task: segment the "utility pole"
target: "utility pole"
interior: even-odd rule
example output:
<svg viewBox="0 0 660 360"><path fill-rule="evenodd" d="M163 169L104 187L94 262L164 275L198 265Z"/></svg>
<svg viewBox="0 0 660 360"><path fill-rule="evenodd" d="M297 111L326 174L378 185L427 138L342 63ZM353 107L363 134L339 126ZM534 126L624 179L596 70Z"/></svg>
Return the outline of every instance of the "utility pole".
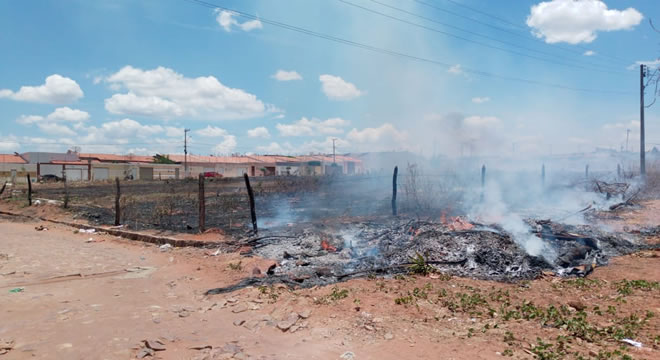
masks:
<svg viewBox="0 0 660 360"><path fill-rule="evenodd" d="M187 153L187 133L190 132L190 129L184 129L184 178L187 178L188 176L188 172Z"/></svg>
<svg viewBox="0 0 660 360"><path fill-rule="evenodd" d="M640 64L640 176L644 179L646 175L645 158L645 135L644 112L645 108L644 103L644 93L645 87L644 80L646 67L644 64Z"/></svg>
<svg viewBox="0 0 660 360"><path fill-rule="evenodd" d="M333 163L337 164L336 163L336 158L335 147L335 143L337 139L335 138L332 139L333 145Z"/></svg>

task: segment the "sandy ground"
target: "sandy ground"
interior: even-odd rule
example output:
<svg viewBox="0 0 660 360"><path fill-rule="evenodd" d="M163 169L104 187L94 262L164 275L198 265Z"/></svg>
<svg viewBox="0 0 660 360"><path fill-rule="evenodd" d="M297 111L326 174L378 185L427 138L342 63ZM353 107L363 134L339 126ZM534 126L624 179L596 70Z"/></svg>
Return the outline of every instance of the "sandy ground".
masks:
<svg viewBox="0 0 660 360"><path fill-rule="evenodd" d="M208 255L214 251L188 248L162 251L156 246L121 239L107 235L74 233L72 228L47 223L19 221L15 218L0 217L0 350L4 342L11 344L0 359L133 359L143 351L143 339L162 349L145 358L176 359L461 359L533 359L535 354L549 352L548 359L571 357L559 355L562 349L580 353L585 358L619 359L624 354L641 359L660 359L660 289L634 287L623 296L620 292L622 279L660 281L660 251L649 251L616 259L608 266L596 269L586 282L564 280L549 276L532 282L509 284L446 277L439 275L402 277L395 279L361 279L326 287L292 291L282 286L266 288L248 288L226 295L204 296L206 289L228 285L253 274L255 267L264 272L271 263L266 260L240 257L236 254ZM573 336L571 328L556 328L532 318L506 318L505 313L531 304L538 307L565 306L573 313L583 307L591 325L600 329L628 326L635 340L642 342L642 348L634 348L609 335L587 340ZM556 345L548 350L540 350L539 340ZM45 225L49 230L35 231L37 225Z"/></svg>

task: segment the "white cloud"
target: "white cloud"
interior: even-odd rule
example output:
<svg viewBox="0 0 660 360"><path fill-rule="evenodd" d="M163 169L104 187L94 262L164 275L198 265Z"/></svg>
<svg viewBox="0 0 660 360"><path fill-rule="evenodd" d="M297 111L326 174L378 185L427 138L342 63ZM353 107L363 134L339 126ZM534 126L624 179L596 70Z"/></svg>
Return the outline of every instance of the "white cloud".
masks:
<svg viewBox="0 0 660 360"><path fill-rule="evenodd" d="M489 102L491 99L488 97L475 97L471 99L473 103L480 104L487 102Z"/></svg>
<svg viewBox="0 0 660 360"><path fill-rule="evenodd" d="M251 129L247 131L247 133L249 137L258 138L270 138L270 134L267 128L263 127L256 127L258 128Z"/></svg>
<svg viewBox="0 0 660 360"><path fill-rule="evenodd" d="M67 107L61 107L54 110L54 111L45 117L37 115L23 115L17 119L17 123L24 125L47 122L51 123L62 122L81 123L89 120L90 116L87 112L80 110Z"/></svg>
<svg viewBox="0 0 660 360"><path fill-rule="evenodd" d="M588 50L583 53L584 56L592 56L596 55L596 52L592 50Z"/></svg>
<svg viewBox="0 0 660 360"><path fill-rule="evenodd" d="M42 116L36 115L22 115L17 119L17 123L24 125L28 125L38 123L43 121L46 119Z"/></svg>
<svg viewBox="0 0 660 360"><path fill-rule="evenodd" d="M120 145L126 143L131 139L135 138L155 142L154 136L163 133L164 129L159 125L144 125L134 120L126 118L121 120L106 122L98 126L90 126L84 127L79 130L82 136L78 142L86 144L116 144ZM100 148L106 151L119 151L119 147L113 148Z"/></svg>
<svg viewBox="0 0 660 360"><path fill-rule="evenodd" d="M156 96L138 96L130 92L126 94L114 94L111 98L105 99L105 107L108 112L115 114L127 114L167 118L183 116L183 110L175 103Z"/></svg>
<svg viewBox="0 0 660 360"><path fill-rule="evenodd" d="M218 154L229 154L234 150L237 145L237 143L236 139L234 135L226 135L222 141L213 147L213 151Z"/></svg>
<svg viewBox="0 0 660 360"><path fill-rule="evenodd" d="M37 115L23 115L17 119L17 123L24 125L32 125L36 124L39 129L44 133L50 136L58 136L56 137L69 136L73 137L77 135L77 133L67 125L63 125L62 123L71 123L76 130L84 130L84 123L90 118L89 113L84 111L67 107L61 107L56 109L46 117Z"/></svg>
<svg viewBox="0 0 660 360"><path fill-rule="evenodd" d="M33 137L22 137L20 142L30 144L26 151L34 151L57 152L61 152L65 151L75 145L73 140L71 138L61 137L55 138Z"/></svg>
<svg viewBox="0 0 660 360"><path fill-rule="evenodd" d="M177 117L201 118L221 120L228 119L239 119L259 117L269 112L281 111L270 105L266 105L255 96L240 89L231 88L226 86L213 76L188 78L168 68L160 67L150 70L144 70L130 66L126 66L116 73L106 78L106 82L128 90L127 94L116 94L105 100L105 109L114 114L130 114L157 117L167 119Z"/></svg>
<svg viewBox="0 0 660 360"><path fill-rule="evenodd" d="M631 122L625 123L620 122L616 123L612 123L603 125L603 129L606 130L617 129L621 130L624 129L639 129L640 127L640 121L638 120L632 120Z"/></svg>
<svg viewBox="0 0 660 360"><path fill-rule="evenodd" d="M168 137L183 137L184 135L184 128L179 128L170 126L166 126L165 129L165 135Z"/></svg>
<svg viewBox="0 0 660 360"><path fill-rule="evenodd" d="M159 125L144 125L132 119L122 119L122 120L103 123L101 128L105 133L111 137L130 137L134 136L142 138L148 138L163 132L165 130Z"/></svg>
<svg viewBox="0 0 660 360"><path fill-rule="evenodd" d="M385 140L392 140L397 143L405 142L408 136L406 132L398 130L395 126L389 123L386 123L376 128L365 128L361 130L354 128L347 134L346 139L359 143L376 143Z"/></svg>
<svg viewBox="0 0 660 360"><path fill-rule="evenodd" d="M83 92L77 83L72 79L56 74L54 74L47 77L43 85L35 86L22 86L17 92L7 89L0 89L0 98L6 97L18 101L35 102L39 103L60 104L71 103L83 97Z"/></svg>
<svg viewBox="0 0 660 360"><path fill-rule="evenodd" d="M342 101L351 100L361 96L365 93L360 90L353 84L344 80L340 77L326 74L319 76L319 79L322 84L322 90L329 99Z"/></svg>
<svg viewBox="0 0 660 360"><path fill-rule="evenodd" d="M579 137L570 137L566 140L568 140L568 142L575 144L582 144L580 145L586 144L590 144L591 142L591 140L585 138Z"/></svg>
<svg viewBox="0 0 660 360"><path fill-rule="evenodd" d="M271 142L271 143L267 145L257 146L256 149L259 153L270 154L286 154L290 153L291 149L291 145L287 143L283 146L276 142Z"/></svg>
<svg viewBox="0 0 660 360"><path fill-rule="evenodd" d="M247 21L239 25L240 28L245 31L250 31L256 29L262 29L263 27L262 22L257 19L253 20Z"/></svg>
<svg viewBox="0 0 660 360"><path fill-rule="evenodd" d="M295 146L287 142L280 144L276 142L272 142L269 144L256 147L257 152L264 154L283 154L281 155L297 154L297 155L314 153L331 154L334 140L336 148L341 151L345 150L348 151L349 147L349 142L341 138L327 137L325 140L319 141L314 140L305 142Z"/></svg>
<svg viewBox="0 0 660 360"><path fill-rule="evenodd" d="M216 20L220 26L224 28L227 32L231 31L231 26L235 23L235 19L233 17L233 13L232 13L228 11L216 11L217 15Z"/></svg>
<svg viewBox="0 0 660 360"><path fill-rule="evenodd" d="M90 116L87 112L80 110L76 109L72 109L68 107L61 107L55 109L52 113L47 116L47 120L57 122L73 122L77 123L82 122L89 120Z"/></svg>
<svg viewBox="0 0 660 360"><path fill-rule="evenodd" d="M628 30L639 24L644 16L634 8L628 8L624 10L610 10L602 0L550 0L533 5L526 22L528 26L532 28L532 33L539 38L544 38L545 42L550 43L566 42L572 44L589 43L596 39L598 31L605 31Z"/></svg>
<svg viewBox="0 0 660 360"><path fill-rule="evenodd" d="M263 24L257 19L239 23L234 17L236 13L224 10L216 10L216 21L225 31L230 32L234 26L238 27L244 31L249 31L263 28Z"/></svg>
<svg viewBox="0 0 660 360"><path fill-rule="evenodd" d="M195 131L196 134L203 137L220 137L228 135L228 132L224 129L217 127L208 125L206 128Z"/></svg>
<svg viewBox="0 0 660 360"><path fill-rule="evenodd" d="M633 64L628 67L628 69L632 70L634 69L638 69L640 65L645 65L649 67L655 67L659 65L660 65L660 59L655 59L657 60L641 61L637 61Z"/></svg>
<svg viewBox="0 0 660 360"><path fill-rule="evenodd" d="M273 78L279 81L284 81L301 80L303 79L301 75L295 71L291 71L279 70L274 74L270 76Z"/></svg>
<svg viewBox="0 0 660 360"><path fill-rule="evenodd" d="M331 118L324 121L315 118L309 119L305 117L291 124L282 124L278 123L276 127L281 136L308 136L331 135L335 135L343 133L344 130L340 128L347 126L349 123L348 121L340 118Z"/></svg>
<svg viewBox="0 0 660 360"><path fill-rule="evenodd" d="M338 152L348 151L350 148L350 143L344 139L331 137L326 137L326 139L322 141L318 141L314 140L305 142L300 145L295 147L295 152L299 154L319 153L326 154L331 154L333 147L333 139L335 147Z"/></svg>
<svg viewBox="0 0 660 360"><path fill-rule="evenodd" d="M155 155L155 152L149 150L149 149L142 147L138 147L140 148L131 148L127 151L129 155L130 154L137 155L141 155L146 156Z"/></svg>
<svg viewBox="0 0 660 360"><path fill-rule="evenodd" d="M20 148L20 144L18 140L15 136L11 135L12 136L0 137L0 152L5 152L3 153L18 151Z"/></svg>
<svg viewBox="0 0 660 360"><path fill-rule="evenodd" d="M236 136L229 134L227 130L217 127L208 125L206 128L195 131L197 135L208 138L223 138L220 142L216 144L212 147L212 151L217 154L230 154L237 145Z"/></svg>
<svg viewBox="0 0 660 360"><path fill-rule="evenodd" d="M465 125L473 127L491 127L500 125L501 123L500 119L496 117L492 116L484 116L486 117L478 116L469 116L464 119Z"/></svg>
<svg viewBox="0 0 660 360"><path fill-rule="evenodd" d="M452 74L457 75L463 74L463 70L461 65L459 64L458 64L451 66L448 70L448 72Z"/></svg>
<svg viewBox="0 0 660 360"><path fill-rule="evenodd" d="M74 131L67 126L55 123L39 123L38 126L40 130L44 133L48 135L57 136L70 136L72 137L78 135Z"/></svg>

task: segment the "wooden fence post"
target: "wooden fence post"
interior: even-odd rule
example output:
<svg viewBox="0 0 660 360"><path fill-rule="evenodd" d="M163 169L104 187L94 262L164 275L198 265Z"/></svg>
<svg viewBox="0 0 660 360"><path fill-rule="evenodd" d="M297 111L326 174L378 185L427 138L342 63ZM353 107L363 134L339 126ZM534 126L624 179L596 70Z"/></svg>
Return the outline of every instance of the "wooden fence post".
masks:
<svg viewBox="0 0 660 360"><path fill-rule="evenodd" d="M250 184L249 178L247 173L244 173L244 178L248 194L250 207L251 216L253 228L256 234L258 232L257 221L255 207L254 196L253 191Z"/></svg>
<svg viewBox="0 0 660 360"><path fill-rule="evenodd" d="M397 197L397 182L398 170L398 166L395 166L393 173L393 177L392 184L393 182L392 198L391 203L393 216L397 216L397 202L396 204Z"/></svg>
<svg viewBox="0 0 660 360"><path fill-rule="evenodd" d="M481 170L481 188L483 189L485 186L486 172L486 168L485 164L483 164Z"/></svg>
<svg viewBox="0 0 660 360"><path fill-rule="evenodd" d="M63 206L66 210L68 208L69 200L69 196L67 180L66 175L63 178L64 186L64 190L65 192L64 197L64 201Z"/></svg>
<svg viewBox="0 0 660 360"><path fill-rule="evenodd" d="M203 173L200 173L199 176L199 230L202 234L205 230L205 181Z"/></svg>
<svg viewBox="0 0 660 360"><path fill-rule="evenodd" d="M4 192L6 188L7 182L8 181L5 181L1 189L0 190L0 194L1 196Z"/></svg>
<svg viewBox="0 0 660 360"><path fill-rule="evenodd" d="M545 166L543 163L542 168L542 175L541 173L542 186L544 189L545 185L545 179L546 175Z"/></svg>
<svg viewBox="0 0 660 360"><path fill-rule="evenodd" d="M116 177L116 186L115 207L115 226L119 226L121 222L120 196L121 196L120 182L118 177Z"/></svg>
<svg viewBox="0 0 660 360"><path fill-rule="evenodd" d="M485 164L483 164L481 170L481 188L480 201L484 202L483 201L484 199L485 185L486 173L486 168Z"/></svg>
<svg viewBox="0 0 660 360"><path fill-rule="evenodd" d="M32 204L32 188L30 175L28 172L27 176L28 188L28 206L31 206Z"/></svg>

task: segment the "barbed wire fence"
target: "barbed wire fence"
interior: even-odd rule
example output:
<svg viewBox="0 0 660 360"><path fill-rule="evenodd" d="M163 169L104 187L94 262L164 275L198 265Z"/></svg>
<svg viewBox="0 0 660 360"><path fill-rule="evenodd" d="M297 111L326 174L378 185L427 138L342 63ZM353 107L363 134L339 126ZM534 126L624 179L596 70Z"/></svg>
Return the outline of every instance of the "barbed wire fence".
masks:
<svg viewBox="0 0 660 360"><path fill-rule="evenodd" d="M218 229L227 233L245 232L250 229L250 210L247 191L242 178L204 179L204 192L201 198L198 179L139 181L120 181L121 194L119 200L120 224L128 229L195 233L200 231L200 208L203 208L203 223L206 229ZM251 177L260 227L280 226L296 222L331 218L391 215L392 175L380 173L363 175ZM399 173L396 188L399 214L420 217L430 217L460 209L462 204L478 201L477 195L484 192L480 169L467 173L429 173L410 163ZM32 183L32 202L55 202L61 205L67 199L67 209L74 217L86 219L95 224L112 225L116 214L115 201L117 190L114 181L100 182L40 183ZM551 182L543 178L539 169L538 174L531 173L519 174L511 186L579 186L595 179L620 180L616 171L602 171L585 174L577 171L558 174L564 183ZM20 206L27 206L29 196L27 183L11 187L1 197ZM513 175L499 170L487 170L486 177L496 178ZM204 201L204 207L200 207L200 198Z"/></svg>

